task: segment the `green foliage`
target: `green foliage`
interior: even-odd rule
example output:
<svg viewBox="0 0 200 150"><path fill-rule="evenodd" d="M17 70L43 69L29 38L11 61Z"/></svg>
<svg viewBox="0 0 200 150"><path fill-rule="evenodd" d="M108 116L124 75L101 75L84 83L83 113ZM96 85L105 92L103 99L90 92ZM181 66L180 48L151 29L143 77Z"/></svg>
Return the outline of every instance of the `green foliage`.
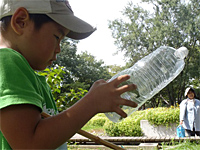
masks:
<svg viewBox="0 0 200 150"><path fill-rule="evenodd" d="M158 126L159 125L163 125L167 127L171 124L169 123L176 123L178 126L179 122L179 118L180 110L179 108L174 108L173 106L169 108L164 107L160 107L153 109L148 109L144 111L146 111L146 115L145 117L150 123Z"/></svg>
<svg viewBox="0 0 200 150"><path fill-rule="evenodd" d="M66 102L65 106L68 107L72 106L74 104L84 96L88 91L81 88L78 88L77 92L73 89L71 89L69 93L66 93Z"/></svg>
<svg viewBox="0 0 200 150"><path fill-rule="evenodd" d="M61 66L65 66L64 69L66 73L64 76L64 83L69 87L71 87L68 89L73 89L75 90L79 88L82 88L88 90L95 81L101 79L106 79L104 80L110 79L110 75L108 70L108 66L106 66L102 60L98 61L97 61L95 57L90 54L86 51L79 54L77 54L77 42L73 41L69 39L65 38L61 43L61 47L62 51L61 52L58 56L57 60L54 65L57 64ZM78 84L81 84L81 87L78 87ZM61 91L64 92L70 92L68 91Z"/></svg>
<svg viewBox="0 0 200 150"><path fill-rule="evenodd" d="M176 142L172 141L171 143L167 143L165 146L165 143L162 143L162 149L165 150L169 150L167 149L174 150L195 150L200 149L200 144L199 146L198 141L183 140L185 141Z"/></svg>
<svg viewBox="0 0 200 150"><path fill-rule="evenodd" d="M100 117L98 118L94 119L89 123L93 126L103 126L105 124L106 120L104 117Z"/></svg>
<svg viewBox="0 0 200 150"><path fill-rule="evenodd" d="M146 111L136 111L132 114L130 114L132 115L128 117L132 118L137 125L140 125L140 120L144 120L146 115Z"/></svg>
<svg viewBox="0 0 200 150"><path fill-rule="evenodd" d="M47 68L43 71L42 72L38 72L38 74L39 74L46 77L47 81L47 82L49 85L52 91L53 96L55 100L62 99L65 97L63 95L59 95L61 94L61 89L62 85L63 75L66 73L63 71L63 67L59 66L56 67L58 68L52 68L54 67L48 68Z"/></svg>
<svg viewBox="0 0 200 150"><path fill-rule="evenodd" d="M39 74L46 77L48 83L52 91L52 94L56 103L56 105L58 109L60 112L66 109L71 106L83 97L88 91L81 88L76 89L78 90L70 89L69 88L69 92L62 92L62 89L67 87L64 85L63 80L65 72L63 69L65 67L57 66L53 68L47 68L43 71L37 73Z"/></svg>
<svg viewBox="0 0 200 150"><path fill-rule="evenodd" d="M152 124L158 126L158 125L162 125L167 127L172 123L176 123L178 126L179 122L179 115L180 111L178 107L176 108L174 108L173 106L169 108L164 107L152 108L144 110L139 111L135 111L132 115L118 123L114 123L109 120L104 114L98 114L91 119L84 127L85 129L89 128L102 127L107 135L112 136L142 136L142 131L140 127L140 121L143 120L147 120Z"/></svg>
<svg viewBox="0 0 200 150"><path fill-rule="evenodd" d="M85 82L86 84L90 84L90 86L97 80L102 79L106 79L104 80L110 79L111 76L110 75L108 71L108 67L104 65L104 62L102 60L98 61L96 60L94 56L93 56L87 52L83 52L77 56L79 65L74 68L76 68L76 72L74 72L74 75L79 78L78 79L79 82Z"/></svg>
<svg viewBox="0 0 200 150"><path fill-rule="evenodd" d="M104 114L99 114L95 116L89 121L88 121L87 125L90 126L99 126L103 127L105 123L108 119L106 118Z"/></svg>
<svg viewBox="0 0 200 150"><path fill-rule="evenodd" d="M129 117L130 118L128 118L124 121L122 121L118 123L114 123L110 121L107 121L104 126L104 128L106 132L109 136L142 136L142 131L140 127L141 126L137 124L134 119L133 119Z"/></svg>
<svg viewBox="0 0 200 150"><path fill-rule="evenodd" d="M110 65L109 68L109 72L111 76L113 76L118 73L127 68L125 67L123 67L115 65Z"/></svg>

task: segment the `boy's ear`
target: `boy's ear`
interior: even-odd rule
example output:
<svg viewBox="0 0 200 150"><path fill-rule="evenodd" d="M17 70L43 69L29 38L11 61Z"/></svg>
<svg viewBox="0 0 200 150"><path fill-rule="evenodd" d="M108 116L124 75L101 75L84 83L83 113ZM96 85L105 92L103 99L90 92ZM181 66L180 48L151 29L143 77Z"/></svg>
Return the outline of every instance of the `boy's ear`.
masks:
<svg viewBox="0 0 200 150"><path fill-rule="evenodd" d="M16 34L20 35L22 34L24 30L23 30L27 25L30 18L29 15L28 11L24 8L22 7L21 7L17 9L13 15L11 21L11 26L13 30L14 30Z"/></svg>

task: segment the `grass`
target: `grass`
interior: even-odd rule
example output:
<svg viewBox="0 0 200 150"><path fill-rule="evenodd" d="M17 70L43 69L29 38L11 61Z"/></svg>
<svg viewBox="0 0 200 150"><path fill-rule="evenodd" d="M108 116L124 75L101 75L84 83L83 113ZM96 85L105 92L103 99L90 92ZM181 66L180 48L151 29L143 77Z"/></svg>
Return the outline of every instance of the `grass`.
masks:
<svg viewBox="0 0 200 150"><path fill-rule="evenodd" d="M188 140L181 142L180 143L172 141L169 145L167 145L163 144L162 146L162 150L195 150L200 149L200 145L198 145L198 141L194 142L191 142Z"/></svg>
<svg viewBox="0 0 200 150"><path fill-rule="evenodd" d="M81 129L88 132L94 135L99 136L107 136L105 132L104 131L103 127L101 126L96 126L89 125L85 126Z"/></svg>
<svg viewBox="0 0 200 150"><path fill-rule="evenodd" d="M104 131L103 124L104 126L105 120L105 115L101 113L97 115L92 118L86 125L82 127L82 130L86 131L93 134L97 136L107 136L105 132Z"/></svg>
<svg viewBox="0 0 200 150"><path fill-rule="evenodd" d="M92 130L96 130L104 128L102 126L98 126L86 125L88 126L85 126L81 129L87 131L88 131L88 132Z"/></svg>

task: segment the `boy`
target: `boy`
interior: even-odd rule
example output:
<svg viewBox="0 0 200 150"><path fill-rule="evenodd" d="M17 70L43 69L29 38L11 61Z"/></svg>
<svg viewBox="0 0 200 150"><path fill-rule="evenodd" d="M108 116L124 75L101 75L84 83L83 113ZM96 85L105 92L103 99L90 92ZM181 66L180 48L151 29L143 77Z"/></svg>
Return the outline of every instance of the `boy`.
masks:
<svg viewBox="0 0 200 150"><path fill-rule="evenodd" d="M97 113L111 112L115 112L124 117L127 115L120 109L120 105L125 105L133 107L138 106L135 103L121 98L120 95L125 92L136 89L136 85L127 85L120 87L117 86L122 82L129 79L129 75L123 75L108 83L103 80L99 80L95 82L87 94L73 106L57 115L57 110L49 88L44 77L37 75L33 70L43 70L55 60L57 55L60 51L60 41L66 36L73 39L83 39L90 35L95 29L87 23L74 16L68 1L62 0L42 0L38 1L28 0L1 0L0 5L0 66L0 141L0 149L55 149L59 147L71 137L90 119ZM46 119L40 118L42 110L54 116Z"/></svg>

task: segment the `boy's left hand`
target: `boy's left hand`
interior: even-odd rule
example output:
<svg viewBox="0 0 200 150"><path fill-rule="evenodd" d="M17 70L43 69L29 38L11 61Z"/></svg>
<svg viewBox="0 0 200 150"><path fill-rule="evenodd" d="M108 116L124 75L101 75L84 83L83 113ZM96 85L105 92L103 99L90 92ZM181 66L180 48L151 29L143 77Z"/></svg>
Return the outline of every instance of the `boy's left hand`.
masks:
<svg viewBox="0 0 200 150"><path fill-rule="evenodd" d="M125 99L121 98L121 96L120 95L128 91L134 90L138 87L135 84L125 85L118 87L121 83L129 79L131 77L128 75L124 75L120 76L110 82L106 82L105 80L99 80L95 82L91 88L86 96L88 98L91 100L90 105L94 109L98 112L95 113L114 112L125 118L128 115L119 107L122 105L124 105L132 107L137 107L137 105L135 102Z"/></svg>

